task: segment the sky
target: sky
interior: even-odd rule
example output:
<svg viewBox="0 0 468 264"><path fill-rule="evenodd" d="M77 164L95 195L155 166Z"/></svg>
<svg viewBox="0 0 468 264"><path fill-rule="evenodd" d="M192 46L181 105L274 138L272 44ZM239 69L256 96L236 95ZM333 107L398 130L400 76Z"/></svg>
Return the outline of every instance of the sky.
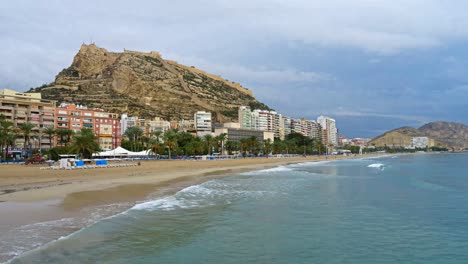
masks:
<svg viewBox="0 0 468 264"><path fill-rule="evenodd" d="M69 66L82 43L93 43L110 51L122 51L126 49L141 51L158 51L165 58L202 69L239 83L253 91L256 98L284 115L313 119L322 114L336 119L340 134L349 137L374 137L388 130L403 126L418 127L428 122L441 120L468 123L468 18L468 1L456 0L446 1L424 0L286 0L219 0L87 1L56 1L16 0L3 3L0 9L0 87L21 91L52 82L59 71Z"/></svg>

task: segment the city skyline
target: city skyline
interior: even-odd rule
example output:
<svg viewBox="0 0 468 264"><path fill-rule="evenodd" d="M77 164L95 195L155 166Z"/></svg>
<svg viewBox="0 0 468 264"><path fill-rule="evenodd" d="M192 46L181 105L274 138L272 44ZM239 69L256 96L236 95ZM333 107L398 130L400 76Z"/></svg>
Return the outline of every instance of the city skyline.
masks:
<svg viewBox="0 0 468 264"><path fill-rule="evenodd" d="M0 87L23 91L52 81L61 69L68 67L82 42L93 42L112 51L121 51L125 49L161 52L163 57L202 69L239 83L253 91L256 98L285 115L311 119L322 114L336 119L340 126L340 133L348 137L373 137L393 128L407 125L416 127L431 121L441 120L467 123L468 79L463 71L468 62L468 52L465 43L468 38L468 20L463 12L468 5L458 0L446 6L436 1L394 1L390 3L362 1L335 1L325 3L314 1L271 2L263 1L230 3L225 1L206 2L200 1L163 3L139 1L138 5L128 6L126 2L104 1L97 3L50 2L47 7L33 1L8 2L0 14L0 32L4 38L0 46L0 54L5 62L0 67Z"/></svg>

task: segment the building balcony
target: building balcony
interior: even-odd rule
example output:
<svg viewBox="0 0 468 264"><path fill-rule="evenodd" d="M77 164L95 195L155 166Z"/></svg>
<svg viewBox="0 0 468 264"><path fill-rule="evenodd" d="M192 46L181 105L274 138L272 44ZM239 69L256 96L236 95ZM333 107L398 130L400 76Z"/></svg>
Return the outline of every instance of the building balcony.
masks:
<svg viewBox="0 0 468 264"><path fill-rule="evenodd" d="M0 110L0 114L1 114L7 117L12 117L13 116L13 112L9 112L3 111Z"/></svg>
<svg viewBox="0 0 468 264"><path fill-rule="evenodd" d="M14 108L15 107L9 106L4 106L0 105L0 110L13 110Z"/></svg>

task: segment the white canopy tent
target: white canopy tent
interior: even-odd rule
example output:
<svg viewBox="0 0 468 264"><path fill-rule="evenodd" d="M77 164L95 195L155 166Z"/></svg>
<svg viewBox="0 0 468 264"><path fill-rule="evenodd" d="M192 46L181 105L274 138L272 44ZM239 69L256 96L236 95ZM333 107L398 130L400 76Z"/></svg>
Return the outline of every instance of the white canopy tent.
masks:
<svg viewBox="0 0 468 264"><path fill-rule="evenodd" d="M137 152L133 152L125 149L121 147L117 147L116 149L93 154L93 157L137 157L146 156L150 155L150 150L143 151Z"/></svg>

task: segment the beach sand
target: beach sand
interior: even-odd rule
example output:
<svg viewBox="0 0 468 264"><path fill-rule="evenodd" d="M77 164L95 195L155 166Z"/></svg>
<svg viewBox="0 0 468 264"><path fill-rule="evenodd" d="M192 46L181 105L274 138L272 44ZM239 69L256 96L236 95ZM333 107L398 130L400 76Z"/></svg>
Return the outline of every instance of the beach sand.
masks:
<svg viewBox="0 0 468 264"><path fill-rule="evenodd" d="M310 157L276 158L252 158L229 160L208 160L204 161L178 160L169 161L165 160L142 161L141 166L131 167L61 170L40 170L38 165L0 165L0 202L30 202L53 199L77 200L75 199L68 199L70 195L81 197L89 202L95 197L98 203L101 198L100 191L106 191L109 197L106 202L133 199L133 197L140 198L155 188L149 186L168 185L174 185L180 182L193 181L202 181L213 177L241 171L262 169L292 163L349 158L352 157L335 156L327 158L323 156L314 156ZM75 193L88 192L81 195Z"/></svg>

